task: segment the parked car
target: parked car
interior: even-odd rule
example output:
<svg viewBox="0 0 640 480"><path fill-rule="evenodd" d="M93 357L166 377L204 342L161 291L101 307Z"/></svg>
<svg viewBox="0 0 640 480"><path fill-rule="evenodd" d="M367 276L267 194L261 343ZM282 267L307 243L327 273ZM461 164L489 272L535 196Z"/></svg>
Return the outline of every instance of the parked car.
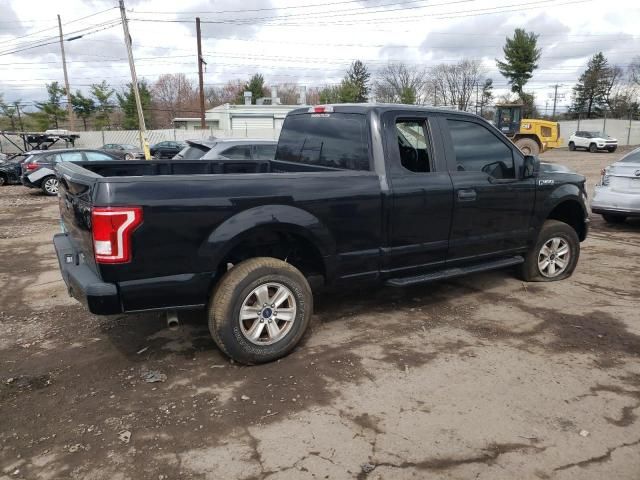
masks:
<svg viewBox="0 0 640 480"><path fill-rule="evenodd" d="M151 146L150 151L151 155L155 158L162 159L162 158L169 159L173 158L177 154L187 145L183 142L173 141L162 141Z"/></svg>
<svg viewBox="0 0 640 480"><path fill-rule="evenodd" d="M22 156L17 156L9 158L7 155L1 154L5 156L0 161L0 186L12 184L20 184L21 168L20 164L24 157Z"/></svg>
<svg viewBox="0 0 640 480"><path fill-rule="evenodd" d="M591 206L592 211L602 215L605 221L609 223L623 223L627 217L640 217L640 147L623 156L621 159L602 170L601 182L596 186Z"/></svg>
<svg viewBox="0 0 640 480"><path fill-rule="evenodd" d="M97 150L81 149L61 149L57 150L31 151L29 156L21 165L21 181L24 186L31 188L41 188L46 195L53 196L58 194L59 181L56 177L55 166L61 162L100 162L121 160L120 158L107 152Z"/></svg>
<svg viewBox="0 0 640 480"><path fill-rule="evenodd" d="M120 158L127 160L140 159L145 159L144 151L132 144L112 144L106 144L99 148L99 150L105 151Z"/></svg>
<svg viewBox="0 0 640 480"><path fill-rule="evenodd" d="M478 116L462 112L400 105L349 104L295 109L284 120L274 160L216 160L147 162L140 168L145 162L61 163L57 176L65 179L60 188L60 212L67 232L53 237L63 277L71 294L94 313L103 315L162 309L194 308L207 309L210 332L222 351L238 362L256 364L280 358L295 348L307 329L313 309L313 290L326 286L358 288L373 282L402 287L516 265L525 281L553 281L568 278L577 266L581 241L587 237L588 217L584 177L574 173L542 172L537 157L525 155L502 133Z"/></svg>
<svg viewBox="0 0 640 480"><path fill-rule="evenodd" d="M187 140L187 147L173 158L178 159L192 159L201 158L206 160L219 159L249 160L252 159L274 159L277 142L272 140L252 139L216 139L214 140Z"/></svg>
<svg viewBox="0 0 640 480"><path fill-rule="evenodd" d="M259 159L274 160L278 141L271 140L251 139L220 139L211 148L202 158L206 160L219 158L241 160Z"/></svg>
<svg viewBox="0 0 640 480"><path fill-rule="evenodd" d="M578 148L583 148L593 153L597 152L599 150L605 150L611 153L616 151L618 144L618 140L600 132L592 131L576 131L569 139L568 147L570 151L574 151Z"/></svg>
<svg viewBox="0 0 640 480"><path fill-rule="evenodd" d="M185 147L172 158L179 160L197 160L202 158L217 142L217 140L187 140L185 143Z"/></svg>

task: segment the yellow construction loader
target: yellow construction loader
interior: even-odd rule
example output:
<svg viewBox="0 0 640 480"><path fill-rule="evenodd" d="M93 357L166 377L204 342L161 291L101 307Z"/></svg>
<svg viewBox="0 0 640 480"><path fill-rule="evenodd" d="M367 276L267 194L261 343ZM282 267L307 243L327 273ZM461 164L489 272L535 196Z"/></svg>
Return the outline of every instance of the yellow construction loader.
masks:
<svg viewBox="0 0 640 480"><path fill-rule="evenodd" d="M522 118L523 104L502 104L496 106L495 120L495 124L500 131L514 142L523 153L527 155L537 155L549 149L558 147L562 145L562 139L560 136L560 124L556 122L546 120Z"/></svg>

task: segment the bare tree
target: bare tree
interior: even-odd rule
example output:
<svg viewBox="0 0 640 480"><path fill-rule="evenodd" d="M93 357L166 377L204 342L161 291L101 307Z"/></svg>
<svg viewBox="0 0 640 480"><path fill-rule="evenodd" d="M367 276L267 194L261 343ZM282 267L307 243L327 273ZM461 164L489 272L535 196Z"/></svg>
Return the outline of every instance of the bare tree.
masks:
<svg viewBox="0 0 640 480"><path fill-rule="evenodd" d="M460 110L465 111L470 108L472 95L481 84L485 71L479 60L473 59L464 59L455 64L441 64L432 68L430 72L430 81L436 102L433 103L454 106Z"/></svg>
<svg viewBox="0 0 640 480"><path fill-rule="evenodd" d="M284 105L294 105L298 104L300 93L300 88L297 84L293 83L288 83L277 86L278 95L277 95L280 99L280 103Z"/></svg>
<svg viewBox="0 0 640 480"><path fill-rule="evenodd" d="M239 79L231 80L221 87L210 87L205 90L205 94L206 102L209 108L215 107L227 103L235 103L238 96L242 94L245 84L245 82Z"/></svg>
<svg viewBox="0 0 640 480"><path fill-rule="evenodd" d="M402 63L389 63L379 71L374 80L373 85L373 90L376 100L380 102L391 103L418 104L422 104L426 103L428 93L426 72L423 68Z"/></svg>
<svg viewBox="0 0 640 480"><path fill-rule="evenodd" d="M187 78L185 74L180 73L178 74L166 74L160 75L158 79L152 87L152 107L155 111L155 117L160 125L170 125L172 120L177 117L195 117L199 110L198 93L192 81Z"/></svg>

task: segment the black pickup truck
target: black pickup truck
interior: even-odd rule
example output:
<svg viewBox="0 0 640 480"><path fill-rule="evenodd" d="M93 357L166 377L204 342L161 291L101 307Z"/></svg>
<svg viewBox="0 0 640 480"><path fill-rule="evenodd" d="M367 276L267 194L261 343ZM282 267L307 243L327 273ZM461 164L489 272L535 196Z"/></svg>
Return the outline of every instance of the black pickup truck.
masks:
<svg viewBox="0 0 640 480"><path fill-rule="evenodd" d="M97 315L164 309L206 309L212 337L221 349L238 362L259 363L279 358L292 350L306 331L313 308L312 291L325 286L368 288L373 282L400 287L515 265L526 281L553 281L571 276L589 227L584 177L573 173L544 171L536 157L525 156L491 124L476 116L459 112L399 105L336 105L296 109L286 117L274 160L150 161L63 163L58 166L60 212L66 232L53 238L63 276L71 294Z"/></svg>

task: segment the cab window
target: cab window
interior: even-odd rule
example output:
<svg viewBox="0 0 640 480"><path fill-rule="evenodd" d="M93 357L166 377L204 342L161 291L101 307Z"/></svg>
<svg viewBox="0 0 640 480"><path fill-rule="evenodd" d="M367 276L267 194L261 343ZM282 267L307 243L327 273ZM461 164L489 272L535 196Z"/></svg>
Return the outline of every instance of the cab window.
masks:
<svg viewBox="0 0 640 480"><path fill-rule="evenodd" d="M431 172L429 149L424 120L410 120L400 119L396 121L396 136L398 144L400 162L403 168L409 171L419 173Z"/></svg>
<svg viewBox="0 0 640 480"><path fill-rule="evenodd" d="M447 122L455 154L456 168L457 172L483 172L497 179L509 179L516 178L513 154L511 149L484 126L473 122L448 119Z"/></svg>

